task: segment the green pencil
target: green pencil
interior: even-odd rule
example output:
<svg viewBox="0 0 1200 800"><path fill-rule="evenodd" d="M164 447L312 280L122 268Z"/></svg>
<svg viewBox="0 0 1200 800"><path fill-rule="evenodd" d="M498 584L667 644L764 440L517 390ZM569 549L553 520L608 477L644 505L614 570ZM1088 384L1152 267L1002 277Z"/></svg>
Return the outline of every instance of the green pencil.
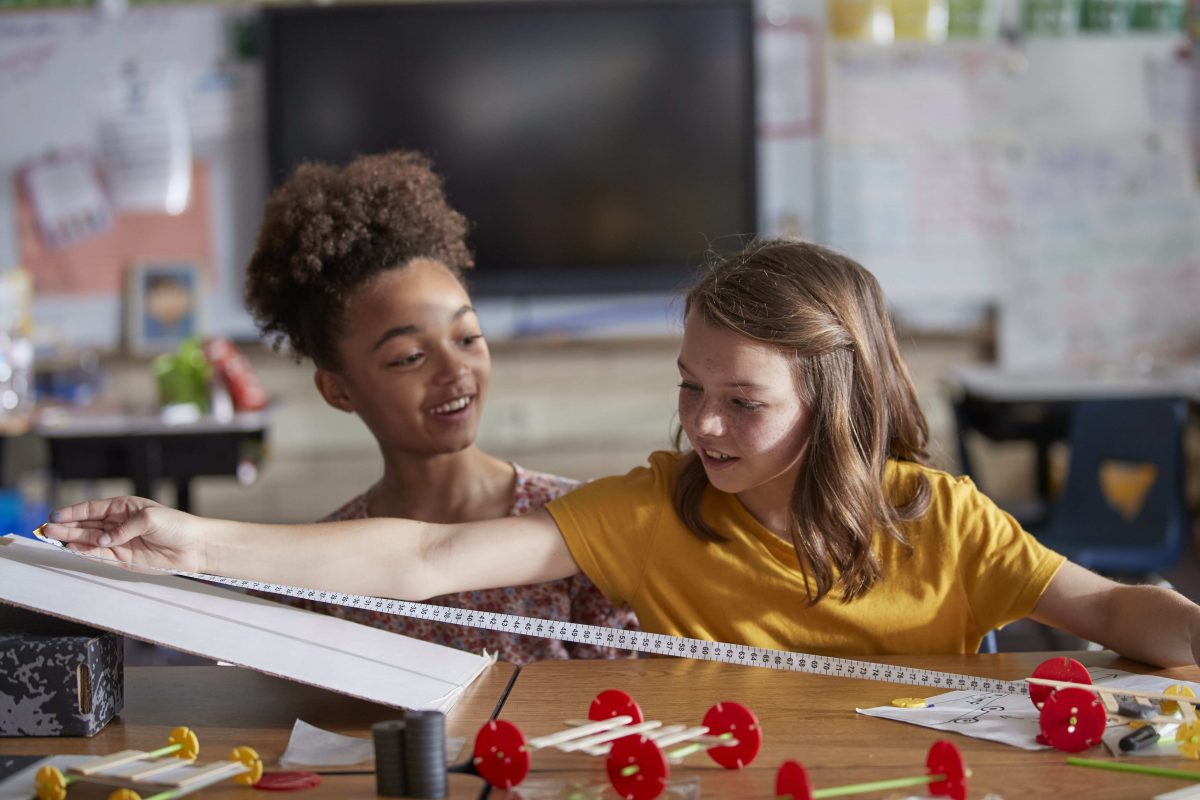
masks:
<svg viewBox="0 0 1200 800"><path fill-rule="evenodd" d="M1074 757L1067 757L1067 764L1070 765L1149 775L1195 781L1200 781L1200 771L1171 769L1124 763L1112 761Z"/></svg>

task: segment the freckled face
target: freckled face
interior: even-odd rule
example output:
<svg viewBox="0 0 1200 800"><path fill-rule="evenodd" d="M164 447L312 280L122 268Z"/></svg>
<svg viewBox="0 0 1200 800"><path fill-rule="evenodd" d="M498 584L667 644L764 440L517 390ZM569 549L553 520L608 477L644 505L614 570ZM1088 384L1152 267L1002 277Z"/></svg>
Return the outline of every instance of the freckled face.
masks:
<svg viewBox="0 0 1200 800"><path fill-rule="evenodd" d="M345 308L345 334L339 343L340 372L350 403L383 447L423 455L456 452L473 445L490 377L490 355L466 290L446 267L435 261L422 259L382 274L352 294Z"/></svg>
<svg viewBox="0 0 1200 800"><path fill-rule="evenodd" d="M799 468L807 433L809 413L796 391L791 363L779 350L712 325L693 313L686 320L679 360L681 381L678 405L680 424L703 463L711 484L722 491L737 494L749 492L783 498L789 497Z"/></svg>

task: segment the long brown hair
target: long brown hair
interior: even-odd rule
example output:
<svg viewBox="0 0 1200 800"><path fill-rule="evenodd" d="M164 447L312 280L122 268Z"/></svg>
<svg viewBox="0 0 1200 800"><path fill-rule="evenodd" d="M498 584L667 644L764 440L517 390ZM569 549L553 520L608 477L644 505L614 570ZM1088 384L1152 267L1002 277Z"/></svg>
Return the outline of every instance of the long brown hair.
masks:
<svg viewBox="0 0 1200 800"><path fill-rule="evenodd" d="M803 572L817 587L808 593L812 604L836 587L846 603L865 594L884 575L871 546L877 531L912 549L900 525L925 514L932 491L924 477L901 498L890 497L882 481L888 459L927 462L928 429L911 377L899 350L880 286L874 277L858 263L828 248L805 242L779 240L753 243L743 253L714 262L686 296L685 315L697 314L706 322L782 350L792 360L797 391L811 414L803 465L791 494L790 534ZM674 497L675 510L688 527L704 539L719 541L725 539L704 520L699 506L708 482L702 463L693 451L683 457Z"/></svg>

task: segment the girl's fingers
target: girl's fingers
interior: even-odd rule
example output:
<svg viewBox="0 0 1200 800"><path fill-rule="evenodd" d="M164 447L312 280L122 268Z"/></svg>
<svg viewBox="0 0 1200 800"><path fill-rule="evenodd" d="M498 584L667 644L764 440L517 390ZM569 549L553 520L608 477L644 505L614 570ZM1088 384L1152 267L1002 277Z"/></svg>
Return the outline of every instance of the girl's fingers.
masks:
<svg viewBox="0 0 1200 800"><path fill-rule="evenodd" d="M106 547L116 547L126 544L132 540L150 531L144 515L136 514L118 525L114 525L100 535L96 540L100 545Z"/></svg>
<svg viewBox="0 0 1200 800"><path fill-rule="evenodd" d="M111 534L108 528L100 525L92 526L84 526L74 523L68 525L49 523L42 528L41 533L48 538L54 539L67 544L81 544L89 547L106 546L111 542Z"/></svg>
<svg viewBox="0 0 1200 800"><path fill-rule="evenodd" d="M83 521L64 523L47 523L40 529L43 533L52 528L93 529L107 528L112 527L113 523L99 520L83 520Z"/></svg>
<svg viewBox="0 0 1200 800"><path fill-rule="evenodd" d="M50 521L57 523L65 523L85 521L101 521L124 517L144 508L158 504L140 497L124 496L98 500L87 501L58 509L50 514Z"/></svg>

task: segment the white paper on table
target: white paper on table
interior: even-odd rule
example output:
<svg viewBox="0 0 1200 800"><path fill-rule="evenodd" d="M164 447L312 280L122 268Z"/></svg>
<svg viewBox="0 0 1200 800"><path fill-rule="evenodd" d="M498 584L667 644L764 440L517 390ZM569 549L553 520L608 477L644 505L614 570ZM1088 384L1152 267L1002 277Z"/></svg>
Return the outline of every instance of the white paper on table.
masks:
<svg viewBox="0 0 1200 800"><path fill-rule="evenodd" d="M954 691L926 698L926 708L903 708L888 706L856 710L861 714L908 723L1006 744L1028 750L1050 749L1036 741L1039 730L1039 713L1027 696L1015 694L989 694L967 691ZM1089 668L1093 684L1107 688L1159 692L1173 685L1182 684L1190 688L1200 696L1200 684L1147 675L1140 675L1110 668ZM1175 748L1157 747L1120 755L1141 756L1175 755ZM1126 726L1116 726L1123 729L1121 736L1130 731ZM1152 752L1165 749L1166 753Z"/></svg>
<svg viewBox="0 0 1200 800"><path fill-rule="evenodd" d="M280 766L299 766L320 767L351 766L374 760L374 743L370 740L333 733L297 719L286 749L279 760ZM449 737L446 741L446 757L451 763L456 760L465 742L464 737Z"/></svg>
<svg viewBox="0 0 1200 800"><path fill-rule="evenodd" d="M279 763L284 766L300 765L307 766L345 766L363 763L374 760L374 746L371 740L337 734L296 719L285 753L280 756Z"/></svg>

